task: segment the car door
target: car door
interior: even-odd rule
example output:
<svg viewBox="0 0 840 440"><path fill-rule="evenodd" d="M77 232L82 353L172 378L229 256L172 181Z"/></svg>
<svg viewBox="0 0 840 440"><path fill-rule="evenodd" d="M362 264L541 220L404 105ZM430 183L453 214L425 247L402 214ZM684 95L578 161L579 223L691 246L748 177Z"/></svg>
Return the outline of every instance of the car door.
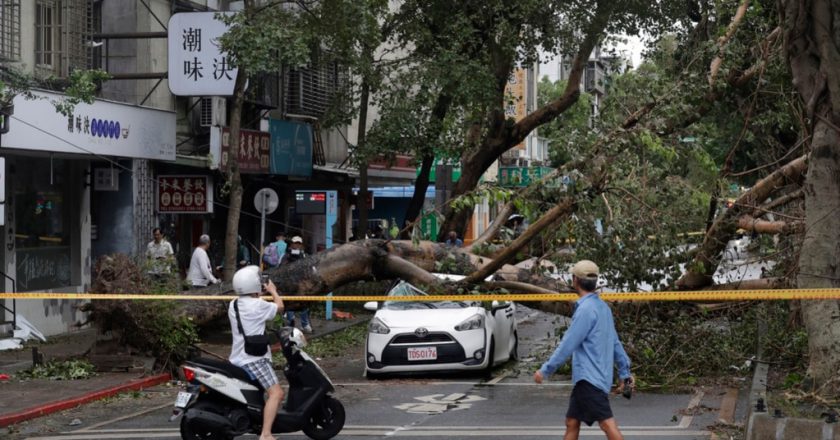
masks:
<svg viewBox="0 0 840 440"><path fill-rule="evenodd" d="M495 348L494 361L503 361L507 360L512 346L513 333L514 307L513 303L509 301L505 301L490 309L489 313L492 315L493 328L493 332L495 343Z"/></svg>

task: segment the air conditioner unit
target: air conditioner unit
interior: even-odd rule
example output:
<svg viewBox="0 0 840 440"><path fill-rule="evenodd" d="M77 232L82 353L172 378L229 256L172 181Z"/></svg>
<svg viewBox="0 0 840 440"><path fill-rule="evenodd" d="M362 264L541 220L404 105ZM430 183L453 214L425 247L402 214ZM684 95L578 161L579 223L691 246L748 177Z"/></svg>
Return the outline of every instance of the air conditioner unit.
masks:
<svg viewBox="0 0 840 440"><path fill-rule="evenodd" d="M219 97L202 97L194 108L193 113L194 127L226 126L226 102L225 98Z"/></svg>

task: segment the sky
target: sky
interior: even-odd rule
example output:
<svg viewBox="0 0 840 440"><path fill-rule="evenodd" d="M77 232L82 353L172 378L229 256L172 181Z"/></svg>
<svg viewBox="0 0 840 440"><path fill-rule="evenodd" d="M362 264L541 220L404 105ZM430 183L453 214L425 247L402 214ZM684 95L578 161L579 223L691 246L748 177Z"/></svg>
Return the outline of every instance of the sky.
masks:
<svg viewBox="0 0 840 440"><path fill-rule="evenodd" d="M639 36L623 36L627 41L614 46L619 53L626 53L630 58L632 62L632 65L635 69L641 62L642 56L642 52L644 49L644 44L642 40ZM539 79L547 75L552 82L558 78L558 59L552 59L540 64Z"/></svg>

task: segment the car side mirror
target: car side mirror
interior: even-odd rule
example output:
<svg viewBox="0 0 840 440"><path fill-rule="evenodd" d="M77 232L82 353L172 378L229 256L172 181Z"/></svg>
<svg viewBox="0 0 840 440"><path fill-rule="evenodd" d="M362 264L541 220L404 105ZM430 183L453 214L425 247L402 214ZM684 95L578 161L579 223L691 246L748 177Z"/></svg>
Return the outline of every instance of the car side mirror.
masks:
<svg viewBox="0 0 840 440"><path fill-rule="evenodd" d="M370 311L374 311L378 310L378 306L379 306L378 302L374 301L369 301L371 302L367 302L363 305L364 309Z"/></svg>
<svg viewBox="0 0 840 440"><path fill-rule="evenodd" d="M494 300L491 305L491 310L494 315L498 310L506 309L511 304L508 301L500 302L498 300Z"/></svg>

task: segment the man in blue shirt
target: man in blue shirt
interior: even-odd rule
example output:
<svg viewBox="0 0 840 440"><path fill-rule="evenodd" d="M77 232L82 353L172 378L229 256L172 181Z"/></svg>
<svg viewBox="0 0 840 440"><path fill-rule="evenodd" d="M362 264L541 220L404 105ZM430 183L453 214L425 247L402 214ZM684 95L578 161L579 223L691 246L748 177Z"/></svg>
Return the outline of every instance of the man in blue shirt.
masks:
<svg viewBox="0 0 840 440"><path fill-rule="evenodd" d="M630 361L617 335L611 310L607 304L595 293L599 272L597 265L590 260L582 260L574 265L571 270L573 286L580 296L575 306L571 324L554 353L534 375L535 382L541 384L544 378L552 374L572 356L572 378L574 385L566 418L566 432L563 440L578 440L581 421L590 426L597 421L609 440L623 440L609 405L609 395L613 379L613 365L617 364L620 379L619 392L624 389L624 380L628 379L631 390L635 382L630 372Z"/></svg>

